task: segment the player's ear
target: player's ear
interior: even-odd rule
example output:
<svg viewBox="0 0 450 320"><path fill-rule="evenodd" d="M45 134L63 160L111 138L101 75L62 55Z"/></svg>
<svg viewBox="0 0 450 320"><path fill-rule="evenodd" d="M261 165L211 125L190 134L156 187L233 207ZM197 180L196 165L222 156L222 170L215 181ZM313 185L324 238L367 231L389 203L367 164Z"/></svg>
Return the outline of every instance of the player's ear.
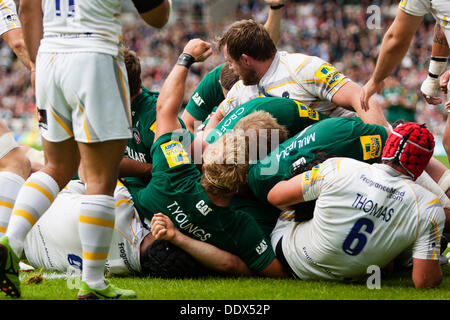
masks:
<svg viewBox="0 0 450 320"><path fill-rule="evenodd" d="M242 63L246 66L250 66L252 61L252 58L249 56L245 54L242 54L240 58L240 62Z"/></svg>

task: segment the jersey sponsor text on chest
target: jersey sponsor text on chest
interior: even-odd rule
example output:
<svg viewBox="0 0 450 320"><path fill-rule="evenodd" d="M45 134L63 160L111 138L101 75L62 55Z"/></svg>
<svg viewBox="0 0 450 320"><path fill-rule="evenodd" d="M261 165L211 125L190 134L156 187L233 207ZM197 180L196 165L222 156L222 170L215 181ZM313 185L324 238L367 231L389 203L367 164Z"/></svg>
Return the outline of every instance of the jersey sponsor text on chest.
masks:
<svg viewBox="0 0 450 320"><path fill-rule="evenodd" d="M175 200L173 203L167 206L167 208L172 216L173 216L175 220L179 225L179 229L187 232L193 235L197 238L202 241L207 241L211 236L211 234L206 232L206 231L198 226L194 225L188 218L188 214L184 212L179 204Z"/></svg>

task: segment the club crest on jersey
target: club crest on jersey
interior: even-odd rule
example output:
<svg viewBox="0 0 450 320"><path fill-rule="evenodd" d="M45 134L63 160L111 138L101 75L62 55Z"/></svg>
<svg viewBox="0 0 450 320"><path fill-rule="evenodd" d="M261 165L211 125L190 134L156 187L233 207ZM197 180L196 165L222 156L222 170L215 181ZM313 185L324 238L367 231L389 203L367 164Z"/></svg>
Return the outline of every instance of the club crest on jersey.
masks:
<svg viewBox="0 0 450 320"><path fill-rule="evenodd" d="M319 119L319 115L318 112L308 107L302 103L298 101L295 101L298 107L299 116L302 117L307 117L313 120L317 120Z"/></svg>
<svg viewBox="0 0 450 320"><path fill-rule="evenodd" d="M173 140L163 144L160 146L170 168L183 164L189 164L190 162L187 152L184 149L182 145L179 141L175 141Z"/></svg>
<svg viewBox="0 0 450 320"><path fill-rule="evenodd" d="M361 136L360 139L361 144L363 152L363 160L367 160L376 158L380 157L382 149L382 141L380 135L370 135L366 136Z"/></svg>
<svg viewBox="0 0 450 320"><path fill-rule="evenodd" d="M39 127L46 130L48 129L47 116L46 110L42 109L37 109L38 117L38 119Z"/></svg>
<svg viewBox="0 0 450 320"><path fill-rule="evenodd" d="M344 77L345 76L332 66L328 64L323 64L315 74L315 76L327 84L328 84L328 86L332 87L339 82L344 78Z"/></svg>
<svg viewBox="0 0 450 320"><path fill-rule="evenodd" d="M140 135L137 129L135 128L132 129L133 133L134 140L135 140L138 145L139 143L140 145L141 141Z"/></svg>

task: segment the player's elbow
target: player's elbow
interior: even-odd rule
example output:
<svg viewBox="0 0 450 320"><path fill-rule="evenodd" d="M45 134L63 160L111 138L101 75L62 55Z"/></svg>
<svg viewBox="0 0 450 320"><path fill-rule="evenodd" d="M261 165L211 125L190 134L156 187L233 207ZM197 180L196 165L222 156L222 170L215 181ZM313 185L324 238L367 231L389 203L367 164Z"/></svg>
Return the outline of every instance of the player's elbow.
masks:
<svg viewBox="0 0 450 320"><path fill-rule="evenodd" d="M248 275L247 268L244 264L239 258L235 256L231 256L231 257L221 262L221 263L218 267L218 271L223 273L229 275L239 276Z"/></svg>
<svg viewBox="0 0 450 320"><path fill-rule="evenodd" d="M415 287L419 289L434 288L438 286L439 286L442 281L443 278L442 273L434 274L427 273L429 274L425 274L418 276L413 276L413 280Z"/></svg>

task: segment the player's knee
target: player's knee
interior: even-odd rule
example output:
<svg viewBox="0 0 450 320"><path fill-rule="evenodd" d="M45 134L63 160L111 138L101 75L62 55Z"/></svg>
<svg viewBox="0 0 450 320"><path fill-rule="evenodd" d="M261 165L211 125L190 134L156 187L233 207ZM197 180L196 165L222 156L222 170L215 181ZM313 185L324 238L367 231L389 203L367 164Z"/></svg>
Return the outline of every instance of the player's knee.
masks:
<svg viewBox="0 0 450 320"><path fill-rule="evenodd" d="M25 179L27 179L31 172L31 164L30 160L26 157L25 153L19 148L15 148L10 151L4 156L0 160L0 171L7 171L12 172L20 176Z"/></svg>

